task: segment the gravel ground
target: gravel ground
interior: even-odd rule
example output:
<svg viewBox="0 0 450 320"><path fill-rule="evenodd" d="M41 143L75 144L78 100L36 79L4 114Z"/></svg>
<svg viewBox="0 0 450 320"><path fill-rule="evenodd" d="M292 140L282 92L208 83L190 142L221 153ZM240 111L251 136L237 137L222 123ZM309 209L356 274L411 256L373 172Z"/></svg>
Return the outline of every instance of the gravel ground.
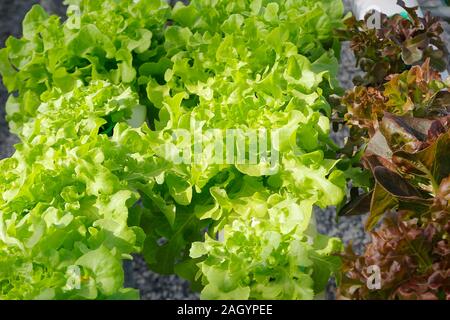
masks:
<svg viewBox="0 0 450 320"><path fill-rule="evenodd" d="M188 283L175 276L160 276L148 270L146 264L140 256L135 256L134 261L125 263L126 275L126 285L140 289L142 299L154 300L159 299L198 299L198 294L191 292ZM57 14L63 15L64 11L61 0L0 0L0 47L4 46L5 39L10 35L19 36L21 32L21 22L25 14L33 4L41 2L46 9ZM357 251L362 251L364 244L370 240L364 232L363 227L364 217L341 218L337 223L335 210L316 210L316 218L319 231L328 235L342 238L345 243L352 241ZM4 106L7 96L4 88L0 83L0 159L10 156L14 151L13 144L17 142L16 138L10 134L4 118ZM348 43L343 43L341 58L341 68L339 78L342 86L347 89L352 87L352 79L357 73L354 56L349 49ZM334 281L331 280L325 296L328 299L334 299ZM445 24L447 42L450 47L450 25ZM345 132L341 132L334 137L341 142L345 137ZM347 10L349 10L349 0L344 0ZM426 0L428 4L435 1Z"/></svg>

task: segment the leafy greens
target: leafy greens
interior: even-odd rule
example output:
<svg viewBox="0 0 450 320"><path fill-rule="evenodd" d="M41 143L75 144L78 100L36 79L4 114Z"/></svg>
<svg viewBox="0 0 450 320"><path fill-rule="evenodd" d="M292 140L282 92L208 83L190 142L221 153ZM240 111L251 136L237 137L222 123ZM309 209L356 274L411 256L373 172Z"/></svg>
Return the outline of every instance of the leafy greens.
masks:
<svg viewBox="0 0 450 320"><path fill-rule="evenodd" d="M163 1L68 0L71 7L66 23L46 14L38 5L24 19L24 38L10 38L0 53L0 72L11 95L6 108L11 129L22 139L14 156L1 162L0 243L0 264L6 266L0 274L0 298L134 298L135 291L123 288L123 272L119 263L133 253L142 252L152 270L162 273L177 273L191 280L206 299L310 299L323 290L331 274L338 270L341 260L333 254L341 251L341 241L316 233L312 206L340 205L345 193L345 176L336 167L336 147L329 136L331 109L326 97L337 89L337 43L332 31L342 26L343 5L339 0L267 1L194 0L188 6L178 3L172 9ZM242 163L233 157L229 162L217 163L213 150L216 142L207 134L208 128L224 132L229 129L270 131L278 133L279 141L269 139L269 156L279 155L279 160L271 167L262 151L258 150L258 165ZM202 148L195 161L181 162L173 161L181 150L194 149L200 140ZM81 269L81 287L67 287L73 265ZM190 133L195 141L175 138L180 129Z"/></svg>

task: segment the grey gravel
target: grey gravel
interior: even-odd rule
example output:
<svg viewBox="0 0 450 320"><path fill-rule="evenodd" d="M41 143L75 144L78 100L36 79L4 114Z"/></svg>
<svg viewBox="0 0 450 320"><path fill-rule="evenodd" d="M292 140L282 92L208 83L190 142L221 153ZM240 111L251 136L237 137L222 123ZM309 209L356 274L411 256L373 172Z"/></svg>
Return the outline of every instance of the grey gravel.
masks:
<svg viewBox="0 0 450 320"><path fill-rule="evenodd" d="M140 289L142 299L147 300L170 299L179 300L198 299L198 294L191 291L187 282L175 276L162 276L149 271L141 256L136 255L133 260L124 264L126 276L126 285ZM360 252L364 249L364 244L370 241L363 228L365 217L358 217L342 218L336 222L336 211L332 208L326 210L316 210L317 229L322 233L341 238L347 244L352 241L356 251ZM37 0L0 0L0 47L4 46L6 39L9 35L19 36L21 32L21 22L25 14L33 5L40 2ZM10 134L5 119L4 107L7 97L5 88L0 83L0 159L11 156L14 151L13 144L17 142L17 138ZM344 43L342 48L339 78L342 87L348 89L353 86L352 78L359 73L355 65L355 60L348 43ZM64 16L64 10L61 0L41 0L42 5L49 11ZM335 283L331 280L326 293L326 299L334 299ZM342 143L346 136L346 131L335 134L334 139ZM445 37L450 49L450 26L445 23L446 33ZM347 11L350 7L350 0L344 0ZM431 0L422 0L422 4Z"/></svg>

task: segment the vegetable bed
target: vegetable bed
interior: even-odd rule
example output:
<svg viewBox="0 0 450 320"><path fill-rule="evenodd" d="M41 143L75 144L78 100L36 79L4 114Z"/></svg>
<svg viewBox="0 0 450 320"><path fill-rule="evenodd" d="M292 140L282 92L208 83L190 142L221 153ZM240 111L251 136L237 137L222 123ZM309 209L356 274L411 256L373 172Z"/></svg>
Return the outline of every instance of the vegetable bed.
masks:
<svg viewBox="0 0 450 320"><path fill-rule="evenodd" d="M367 248L365 267L351 251L344 251L341 239L328 237L317 231L315 211L336 205L342 215L366 212L355 199L358 188L374 197L387 187L377 179L380 166L361 166L369 139L377 136L378 121L368 129L363 125L353 137L362 137L341 149L331 138L331 125L341 123L353 129L363 122L348 121L354 106L351 93L344 93L337 82L340 41L356 37L342 30L340 39L334 31L345 28L341 1L215 1L196 1L186 6L178 2L173 8L162 1L69 1L68 20L61 25L60 19L35 6L24 19L23 38L10 38L0 53L0 71L4 83L11 94L5 107L10 128L21 139L13 156L0 163L0 299L139 299L139 291L124 287L123 261L141 253L150 269L160 274L176 274L188 280L203 299L312 299L324 290L331 276L338 276L340 298L388 298L415 299L448 298L447 186L445 178L449 173L444 163L431 179L433 190L424 186L424 179L405 176L406 184L417 184L414 201L423 204L423 212L406 205L395 219L397 226L413 224L414 230L430 230L428 215L431 211L434 231L430 243L439 253L415 268L414 256L400 249L410 267L406 274L419 274L406 289L393 283L372 295L364 290L372 247ZM376 81L361 83L367 87L377 85L382 94L401 92L398 88L380 89L384 78L391 73L406 71L392 80L419 74L434 81L426 103L417 108L439 107L439 115L410 114L427 122L418 129L433 127L429 142L416 135L414 154L432 146L443 154L448 151L446 113L448 84L438 78L436 71L449 56L439 44L440 28L430 25L432 42L444 55L427 52L414 60L394 51L391 58L398 68ZM367 229L374 227L386 210L397 209L409 196L391 191L390 207L372 207ZM385 177L401 174L402 169L387 165L383 159ZM408 113L395 111L384 117L398 124ZM390 270L392 278L404 279L405 274ZM375 262L389 269L393 261ZM406 152L397 146L388 145L390 151ZM398 244L409 237L397 233ZM347 206L348 185L353 187ZM414 10L409 10L411 21L415 22ZM421 285L427 276L429 287Z"/></svg>

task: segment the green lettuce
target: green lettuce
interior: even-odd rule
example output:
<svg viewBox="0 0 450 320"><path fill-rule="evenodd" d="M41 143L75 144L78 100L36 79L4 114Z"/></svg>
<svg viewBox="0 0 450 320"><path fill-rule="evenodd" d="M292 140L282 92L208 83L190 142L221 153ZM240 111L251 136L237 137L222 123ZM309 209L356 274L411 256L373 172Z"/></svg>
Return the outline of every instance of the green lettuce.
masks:
<svg viewBox="0 0 450 320"><path fill-rule="evenodd" d="M49 16L42 7L35 5L26 16L23 22L23 38L19 39L11 37L6 41L6 48L0 50L0 71L5 85L10 92L17 92L19 96L11 95L7 105L18 105L18 108L7 108L10 127L14 133L20 132L20 127L36 114L36 109L42 101L41 96L45 91L57 88L66 93L72 91L80 79L85 83L96 80L107 80L116 84L122 83L135 86L137 64L141 64L140 55L149 56L161 40L163 27L170 14L170 7L162 0L121 1L83 0L69 0L68 19L62 24L58 16Z"/></svg>
<svg viewBox="0 0 450 320"><path fill-rule="evenodd" d="M342 26L343 4L337 0L311 1L218 1L195 0L189 5L177 4L172 9L163 1L104 1L70 0L69 19L64 23L35 6L25 18L23 39L10 38L0 53L0 71L11 94L6 108L11 129L22 139L14 156L1 162L0 243L0 264L10 266L0 270L0 297L8 299L69 298L103 299L136 298L135 292L123 288L123 272L119 264L133 253L142 252L151 269L164 274L176 273L190 279L205 299L311 299L324 289L329 277L339 269L340 240L317 234L312 208L340 204L345 194L345 175L337 169L336 146L329 137L331 108L326 98L337 89L337 44L332 31ZM226 144L228 130L238 130L238 140L252 132L262 133L267 149L256 149L256 164L246 160L251 154L249 141L242 141L248 152L217 161L216 146ZM73 286L73 270L80 272L81 286Z"/></svg>
<svg viewBox="0 0 450 320"><path fill-rule="evenodd" d="M85 87L81 85L68 94L62 94L57 88L47 94L44 102L38 107L38 116L24 126L21 134L22 142L15 146L17 150L13 157L0 162L0 218L0 299L38 299L109 298L123 294L137 296L137 292L122 289L124 276L121 264L122 259L131 259L130 253L139 252L145 237L141 229L131 221L133 208L140 194L130 186L135 180L134 175L141 173L144 180L153 180L165 166L155 163L152 169L150 163L155 160L144 146L139 135L145 136L141 129L133 129L125 121L138 101L131 89L99 81ZM117 123L112 138L101 132L108 119L114 119Z"/></svg>
<svg viewBox="0 0 450 320"><path fill-rule="evenodd" d="M344 195L345 180L340 172L333 170L336 162L325 157L333 157L334 146L329 137L329 106L324 96L336 89L337 60L334 55L332 29L341 23L342 5L339 1L309 2L225 2L193 1L188 7L178 2L172 13L173 24L166 29L164 47L167 57L141 68L151 70L166 70L158 74L142 75L137 81L147 84L147 96L159 111L155 126L159 133L160 144L183 150L185 142L165 139L176 130L187 130L197 140L203 141L203 151L199 160L194 164L180 165L176 187L167 179L168 189L174 188L193 199L187 205L174 198L174 202L182 205L172 223L176 228L171 232L148 228L145 233L155 234L146 240L144 252L152 267L159 272L169 271L173 265L176 272L197 282L205 299L309 299L323 290L329 277L339 266L339 259L332 255L340 250L337 239L331 240L312 231L308 236L305 229L315 230L311 219L313 206L339 205ZM244 132L265 128L279 133L279 144L273 149L281 157L274 170L263 164L215 164L214 159L214 142L203 133L209 129L227 130L233 128ZM190 251L192 262L185 253L203 221L209 226L205 241L195 241ZM158 223L154 210L146 214L149 225ZM307 262L295 260L296 251L303 252ZM257 214L261 223L251 223ZM162 246L158 242L161 237L166 240ZM266 205L272 201L273 208Z"/></svg>

